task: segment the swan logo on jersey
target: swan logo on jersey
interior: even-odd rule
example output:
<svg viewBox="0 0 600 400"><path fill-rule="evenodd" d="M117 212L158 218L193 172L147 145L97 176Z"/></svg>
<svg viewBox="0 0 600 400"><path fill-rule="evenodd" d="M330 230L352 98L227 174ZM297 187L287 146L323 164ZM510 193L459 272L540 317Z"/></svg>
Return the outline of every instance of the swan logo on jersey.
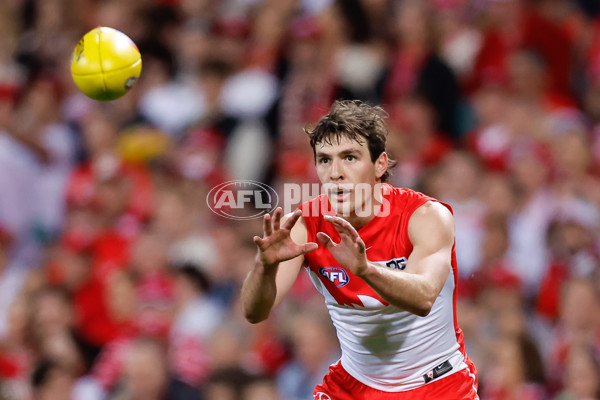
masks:
<svg viewBox="0 0 600 400"><path fill-rule="evenodd" d="M335 267L328 267L324 268L320 268L319 273L330 281L337 287L341 287L346 285L349 281L349 277L347 273L343 268Z"/></svg>
<svg viewBox="0 0 600 400"><path fill-rule="evenodd" d="M313 395L314 399L315 400L331 400L331 397L327 394L322 392L318 392Z"/></svg>

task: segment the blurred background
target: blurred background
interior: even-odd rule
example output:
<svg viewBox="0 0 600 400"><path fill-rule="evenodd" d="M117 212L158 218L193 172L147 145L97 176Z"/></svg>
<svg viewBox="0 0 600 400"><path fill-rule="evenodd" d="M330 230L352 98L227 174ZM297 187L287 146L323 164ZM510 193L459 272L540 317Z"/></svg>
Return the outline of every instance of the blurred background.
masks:
<svg viewBox="0 0 600 400"><path fill-rule="evenodd" d="M320 298L303 272L287 299L266 322L252 326L242 317L238 291L256 253L251 237L261 232L261 221L230 221L210 213L204 197L215 184L232 179L255 179L280 190L284 182L317 183L311 150L302 128L319 120L335 98L356 98L384 106L389 114L389 151L398 161L391 180L394 185L417 189L451 204L455 212L460 285L457 308L468 351L479 371L482 400L600 399L600 3L593 0L194 0L3 0L0 4L0 399L5 400L276 400L307 400L339 353L337 339ZM100 104L78 92L69 75L73 47L84 33L98 25L119 28L136 42L143 56L143 75L131 91L120 100Z"/></svg>

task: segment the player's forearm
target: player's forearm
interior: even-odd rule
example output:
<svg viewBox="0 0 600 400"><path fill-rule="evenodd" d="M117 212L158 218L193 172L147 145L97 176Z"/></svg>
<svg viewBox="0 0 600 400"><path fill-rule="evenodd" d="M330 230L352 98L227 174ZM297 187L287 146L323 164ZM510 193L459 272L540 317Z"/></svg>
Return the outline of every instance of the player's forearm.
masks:
<svg viewBox="0 0 600 400"><path fill-rule="evenodd" d="M277 292L275 279L277 270L277 266L272 266L266 267L257 259L252 270L245 279L241 292L243 309L245 317L250 323L257 323L267 319L275 301Z"/></svg>
<svg viewBox="0 0 600 400"><path fill-rule="evenodd" d="M368 267L360 277L368 284L385 300L390 304L399 308L420 316L427 316L431 310L436 299L439 294L433 285L429 283L424 276L403 271L392 270L373 263L369 262Z"/></svg>

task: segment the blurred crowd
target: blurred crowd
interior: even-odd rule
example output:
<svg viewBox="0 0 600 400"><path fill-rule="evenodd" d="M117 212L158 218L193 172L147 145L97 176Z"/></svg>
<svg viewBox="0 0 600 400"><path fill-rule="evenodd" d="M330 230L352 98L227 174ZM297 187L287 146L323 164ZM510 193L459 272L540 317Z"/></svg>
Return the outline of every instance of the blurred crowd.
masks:
<svg viewBox="0 0 600 400"><path fill-rule="evenodd" d="M251 325L242 317L238 291L256 253L251 237L261 232L261 220L231 221L213 214L206 205L206 195L218 182L251 178L281 190L283 182L317 183L311 149L302 128L317 121L335 98L355 98L384 106L389 115L389 152L397 161L391 183L420 190L452 205L456 219L456 242L460 279L457 309L468 352L478 369L482 400L600 399L600 2L589 0L5 0L0 3L0 400L306 400L339 353L337 339L320 298L303 272L287 299L263 324ZM141 78L125 97L107 104L88 99L77 90L70 76L71 51L84 33L99 25L121 30L136 42L144 58Z"/></svg>

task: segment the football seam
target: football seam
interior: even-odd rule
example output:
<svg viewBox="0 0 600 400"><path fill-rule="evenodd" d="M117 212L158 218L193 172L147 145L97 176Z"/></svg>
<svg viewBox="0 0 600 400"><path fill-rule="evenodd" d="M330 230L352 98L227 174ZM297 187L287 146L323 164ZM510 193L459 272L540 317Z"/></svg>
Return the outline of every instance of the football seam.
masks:
<svg viewBox="0 0 600 400"><path fill-rule="evenodd" d="M130 65L121 67L116 69L113 69L109 71L107 71L107 73L111 73L120 71L129 68L135 67L137 64L141 62L141 58L134 63ZM104 71L101 66L101 71L96 72L80 73L73 73L74 76L89 76L101 73L104 75L105 71Z"/></svg>
<svg viewBox="0 0 600 400"><path fill-rule="evenodd" d="M97 33L98 35L98 53L100 69L102 79L103 89L104 92L107 92L107 88L105 79L104 75L104 71L103 67L101 50L102 36L101 38L102 31L99 29Z"/></svg>

